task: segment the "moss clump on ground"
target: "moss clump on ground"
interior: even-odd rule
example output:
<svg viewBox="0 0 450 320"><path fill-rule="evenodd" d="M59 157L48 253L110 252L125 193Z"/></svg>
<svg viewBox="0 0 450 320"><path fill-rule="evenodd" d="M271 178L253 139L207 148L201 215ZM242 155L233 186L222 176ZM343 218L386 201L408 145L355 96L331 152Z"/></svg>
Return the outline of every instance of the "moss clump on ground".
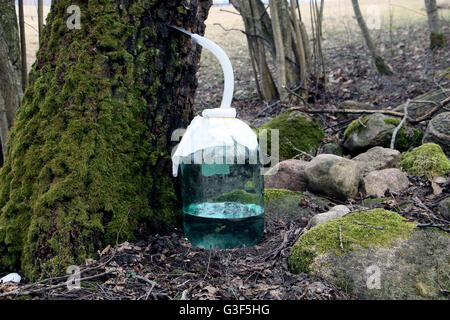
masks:
<svg viewBox="0 0 450 320"><path fill-rule="evenodd" d="M286 111L271 121L262 126L258 130L258 134L264 129L279 129L279 150L280 160L284 160L292 158L299 153L292 148L294 147L308 153L317 148L319 144L324 137L324 132L320 127L317 121L298 111ZM270 141L271 143L271 135L270 130L267 130L267 138L268 150L267 154L271 155Z"/></svg>
<svg viewBox="0 0 450 320"><path fill-rule="evenodd" d="M405 239L409 237L417 224L405 221L405 219L396 213L382 209L374 209L365 211L351 213L341 218L314 227L300 237L291 250L291 255L289 259L290 268L296 273L303 272L310 272L310 266L313 262L316 256L330 252L340 255L344 253L341 248L339 237L340 235L339 226L341 226L343 237L342 243L345 251L355 250L359 248L369 248L375 246L388 246L397 239ZM373 227L369 227L355 223L355 220L364 224Z"/></svg>
<svg viewBox="0 0 450 320"><path fill-rule="evenodd" d="M369 117L367 116L363 116L362 118L352 121L349 126L348 126L344 132L344 138L346 139L352 135L352 134L357 133L362 129L364 128L362 124L361 126L361 123L365 125L369 120Z"/></svg>
<svg viewBox="0 0 450 320"><path fill-rule="evenodd" d="M254 193L250 193L240 189L237 189L221 195L212 199L213 202L236 202L244 204L256 204L261 202L261 195L259 194Z"/></svg>
<svg viewBox="0 0 450 320"><path fill-rule="evenodd" d="M418 175L425 174L429 178L442 175L446 175L450 173L450 160L448 159L439 145L432 143L427 143L410 151L402 154L402 159L399 165L406 170L412 175Z"/></svg>
<svg viewBox="0 0 450 320"><path fill-rule="evenodd" d="M270 201L287 197L288 196L301 196L302 194L301 192L288 190L286 189L264 189L264 199L266 204Z"/></svg>

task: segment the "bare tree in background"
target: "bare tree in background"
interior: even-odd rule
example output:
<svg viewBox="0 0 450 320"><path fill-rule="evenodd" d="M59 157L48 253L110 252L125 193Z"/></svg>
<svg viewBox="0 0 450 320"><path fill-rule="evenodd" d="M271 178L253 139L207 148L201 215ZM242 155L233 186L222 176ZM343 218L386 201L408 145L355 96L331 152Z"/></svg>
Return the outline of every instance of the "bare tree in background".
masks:
<svg viewBox="0 0 450 320"><path fill-rule="evenodd" d="M27 65L26 46L26 42L24 22L24 13L23 0L18 0L19 22L20 39L21 47L21 76L22 86L24 90L26 87L28 74L27 71Z"/></svg>
<svg viewBox="0 0 450 320"><path fill-rule="evenodd" d="M356 19L360 28L365 41L368 48L372 57L376 68L378 73L386 75L392 75L393 73L392 69L384 60L378 52L370 35L369 30L363 17L359 5L358 0L352 0L352 3Z"/></svg>
<svg viewBox="0 0 450 320"><path fill-rule="evenodd" d="M38 0L38 25L39 41L42 37L43 23L44 18L43 7L43 0Z"/></svg>
<svg viewBox="0 0 450 320"><path fill-rule="evenodd" d="M427 13L429 26L430 30L430 49L440 48L444 46L445 44L444 36L440 28L438 9L436 4L436 0L425 0L425 5Z"/></svg>
<svg viewBox="0 0 450 320"><path fill-rule="evenodd" d="M258 92L261 98L266 101L274 100L282 96L288 91L296 87L299 93L306 92L299 87L306 87L307 74L311 69L311 51L305 26L301 20L300 9L297 1L271 0L267 9L261 0L231 0L232 4L239 12L243 18L252 65Z"/></svg>
<svg viewBox="0 0 450 320"><path fill-rule="evenodd" d="M0 3L0 8L1 12L0 19L0 136L2 157L0 157L0 161L2 164L6 154L6 150L9 134L9 130L12 126L16 111L20 104L22 96L21 73L21 55L18 30L17 19L15 8L14 1L9 1Z"/></svg>

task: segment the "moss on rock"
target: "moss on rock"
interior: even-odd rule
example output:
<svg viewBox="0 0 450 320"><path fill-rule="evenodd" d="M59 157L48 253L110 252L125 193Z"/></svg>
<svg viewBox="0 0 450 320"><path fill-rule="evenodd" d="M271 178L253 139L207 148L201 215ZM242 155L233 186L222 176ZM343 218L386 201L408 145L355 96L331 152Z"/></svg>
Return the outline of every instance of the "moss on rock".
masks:
<svg viewBox="0 0 450 320"><path fill-rule="evenodd" d="M402 158L400 165L412 175L418 175L425 174L429 178L441 175L446 175L450 173L450 160L448 159L439 145L432 143L427 143L410 151L402 154Z"/></svg>
<svg viewBox="0 0 450 320"><path fill-rule="evenodd" d="M291 250L291 255L289 259L289 264L292 271L296 273L303 272L311 272L310 267L316 257L322 254L333 252L338 255L344 254L340 246L340 234L339 227L344 236L342 242L345 252L363 248L368 248L378 246L388 246L397 239L403 239L408 238L417 224L405 221L401 216L394 212L381 209L374 209L365 211L351 213L345 216L317 226L312 228L300 237ZM357 224L355 220L361 223L366 225Z"/></svg>
<svg viewBox="0 0 450 320"><path fill-rule="evenodd" d="M324 132L320 127L317 121L298 111L286 111L274 119L260 127L258 130L259 134L264 129L279 129L279 150L280 160L286 160L294 157L299 153L293 149L293 146L305 152L310 152L316 148L324 137ZM270 156L270 140L270 130L267 130L268 153Z"/></svg>
<svg viewBox="0 0 450 320"><path fill-rule="evenodd" d="M345 139L351 136L352 134L357 133L364 128L363 124L364 125L368 122L369 118L367 115L365 116L364 116L351 122L348 126L344 132L344 137Z"/></svg>
<svg viewBox="0 0 450 320"><path fill-rule="evenodd" d="M276 199L280 199L284 198L288 196L301 196L302 194L301 192L293 191L285 189L274 189L268 188L270 189L264 189L264 199L266 204L271 201Z"/></svg>

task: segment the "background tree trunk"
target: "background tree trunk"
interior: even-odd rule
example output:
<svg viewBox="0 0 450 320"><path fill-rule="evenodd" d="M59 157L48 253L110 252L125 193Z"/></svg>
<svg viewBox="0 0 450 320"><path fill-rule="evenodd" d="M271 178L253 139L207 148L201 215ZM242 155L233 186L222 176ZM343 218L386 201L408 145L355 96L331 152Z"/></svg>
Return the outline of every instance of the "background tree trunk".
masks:
<svg viewBox="0 0 450 320"><path fill-rule="evenodd" d="M179 193L171 174L170 152L173 144L170 140L173 130L187 126L192 115L196 78L201 49L183 34L166 26L170 24L178 25L192 32L203 34L211 0L139 0L129 1L113 0L76 2L81 10L81 29L68 30L66 23L68 6L74 3L70 0L54 0L44 28L36 63L30 74L30 80L11 135L5 163L0 173L0 270L20 268L31 279L66 270L68 265L82 262L107 244L120 240L134 240L145 235L149 231L172 224L181 216Z"/></svg>
<svg viewBox="0 0 450 320"><path fill-rule="evenodd" d="M23 0L18 0L19 22L20 43L21 53L21 76L22 88L25 89L27 84L28 76L27 63L26 40L25 32L24 9L23 4Z"/></svg>
<svg viewBox="0 0 450 320"><path fill-rule="evenodd" d="M440 48L445 45L445 41L444 36L440 28L438 10L436 3L436 0L425 0L425 5L427 13L429 26L430 30L430 49Z"/></svg>
<svg viewBox="0 0 450 320"><path fill-rule="evenodd" d="M13 123L16 111L19 107L22 96L21 73L21 59L18 30L17 18L15 9L14 0L1 4L0 27L0 129L1 149L2 155L0 158L0 163L2 166L6 152L6 148L8 140L8 133Z"/></svg>
<svg viewBox="0 0 450 320"><path fill-rule="evenodd" d="M43 24L44 17L43 8L43 0L38 0L38 20L38 28L39 38L40 40L42 36Z"/></svg>
<svg viewBox="0 0 450 320"><path fill-rule="evenodd" d="M392 75L393 73L392 69L388 66L384 60L379 54L374 44L370 35L369 30L362 15L359 5L358 0L352 0L352 3L356 19L361 30L362 34L370 53L371 54L376 68L378 73L386 75Z"/></svg>

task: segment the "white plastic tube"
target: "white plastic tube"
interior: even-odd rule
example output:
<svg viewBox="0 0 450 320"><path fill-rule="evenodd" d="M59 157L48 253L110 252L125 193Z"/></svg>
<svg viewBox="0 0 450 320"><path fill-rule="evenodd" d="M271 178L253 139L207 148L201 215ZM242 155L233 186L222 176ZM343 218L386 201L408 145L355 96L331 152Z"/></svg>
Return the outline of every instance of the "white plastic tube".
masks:
<svg viewBox="0 0 450 320"><path fill-rule="evenodd" d="M230 60L224 50L215 43L208 39L197 34L191 33L182 28L175 26L170 26L188 35L196 42L203 47L211 51L214 55L219 61L223 70L224 76L224 89L223 96L220 108L230 108L234 91L234 75L232 65Z"/></svg>

